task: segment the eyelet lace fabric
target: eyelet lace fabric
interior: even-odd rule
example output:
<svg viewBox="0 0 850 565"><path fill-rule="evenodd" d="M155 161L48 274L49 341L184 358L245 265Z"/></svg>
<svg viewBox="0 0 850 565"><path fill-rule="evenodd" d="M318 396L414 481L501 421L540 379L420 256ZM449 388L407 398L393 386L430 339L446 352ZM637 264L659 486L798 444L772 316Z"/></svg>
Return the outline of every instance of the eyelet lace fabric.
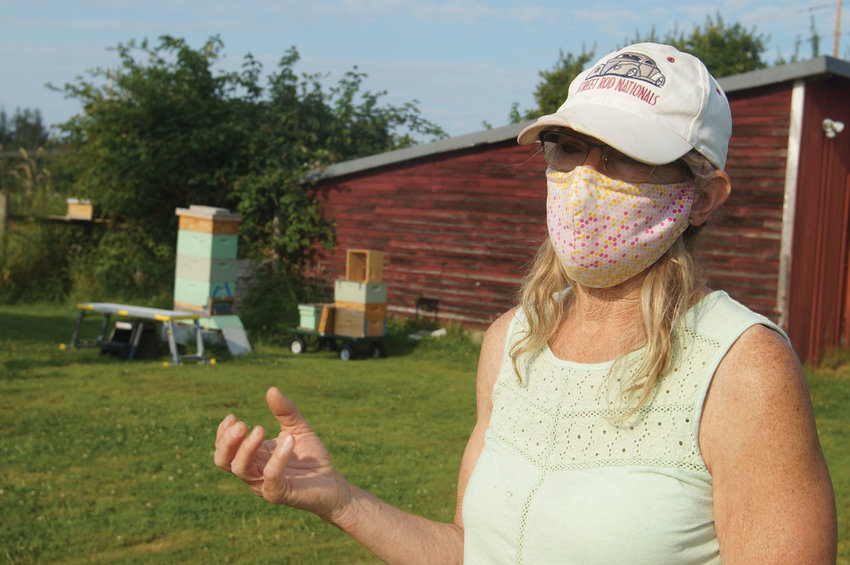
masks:
<svg viewBox="0 0 850 565"><path fill-rule="evenodd" d="M532 362L521 384L514 374L511 359L507 357L493 392L493 409L490 425L491 434L542 469L555 470L587 469L599 466L642 465L672 467L704 472L706 468L699 452L693 417L695 398L703 382L698 377L705 372L705 358L719 346L717 341L687 329L674 345L673 368L660 378L648 403L635 414L628 416L629 405L620 390L629 377L629 367L618 367L613 363L582 365L559 360L547 349Z"/></svg>
<svg viewBox="0 0 850 565"><path fill-rule="evenodd" d="M719 550L714 529L711 478L699 451L698 436L702 406L715 369L735 340L750 326L761 323L782 332L767 319L744 308L723 292L714 292L689 311L686 324L674 342L673 363L655 385L651 398L638 412L628 415L633 401L623 393L642 352L634 352L615 363L583 364L560 360L547 348L519 362L524 378L518 379L508 352L526 327L520 311L509 329L501 370L492 393L492 410L484 446L466 487L463 504L466 564L503 564L580 563L584 565L621 563L676 564L719 563Z"/></svg>

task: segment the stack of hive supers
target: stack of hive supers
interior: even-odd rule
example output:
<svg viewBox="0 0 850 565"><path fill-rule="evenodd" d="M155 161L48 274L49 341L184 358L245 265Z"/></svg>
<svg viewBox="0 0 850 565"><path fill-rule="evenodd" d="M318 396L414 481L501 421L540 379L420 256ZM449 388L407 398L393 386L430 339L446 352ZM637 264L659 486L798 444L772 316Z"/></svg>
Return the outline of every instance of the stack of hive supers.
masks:
<svg viewBox="0 0 850 565"><path fill-rule="evenodd" d="M357 337L373 337L385 335L387 310L387 286L383 279L383 252L377 251L352 249L347 251L346 262L346 279L335 281L334 296L333 333L340 336Z"/></svg>
<svg viewBox="0 0 850 565"><path fill-rule="evenodd" d="M235 314L236 267L238 232L241 216L226 209L208 206L193 205L188 208L177 208L176 213L179 217L179 228L177 240L177 255L174 291L174 309L179 310L204 312L208 317L201 319L201 325L215 329L230 327L242 328L241 320Z"/></svg>

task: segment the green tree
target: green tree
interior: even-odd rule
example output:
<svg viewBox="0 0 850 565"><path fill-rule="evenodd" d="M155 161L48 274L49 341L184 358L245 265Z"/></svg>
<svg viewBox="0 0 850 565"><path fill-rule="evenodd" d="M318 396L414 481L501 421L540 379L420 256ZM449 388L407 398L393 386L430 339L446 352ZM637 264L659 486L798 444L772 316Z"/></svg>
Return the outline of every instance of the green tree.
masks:
<svg viewBox="0 0 850 565"><path fill-rule="evenodd" d="M8 116L4 108L0 107L0 145L16 149L20 147L31 150L47 145L49 138L49 132L44 124L40 110L27 108L23 109L17 108L12 116Z"/></svg>
<svg viewBox="0 0 850 565"><path fill-rule="evenodd" d="M416 143L415 136L445 136L442 130L419 115L416 101L399 107L380 104L381 93L360 92L364 75L351 71L332 88L323 87L324 75L297 75L294 68L300 57L294 47L285 53L264 85L262 64L247 54L239 71L215 73L214 68L223 50L223 42L215 35L197 50L178 38L163 35L155 46L145 41L117 45L119 64L113 69L97 69L58 90L81 101L84 111L63 125L73 159L74 195L91 199L102 215L121 227L125 236L109 236L109 250L99 249L98 257L109 258L109 269L122 271L124 281L169 281L172 273L176 225L175 208L198 204L228 207L243 213L240 248L252 257L271 259L288 268L297 268L313 245L332 242L330 220L323 217L305 177L307 173L340 159L362 156Z"/></svg>
<svg viewBox="0 0 850 565"><path fill-rule="evenodd" d="M767 67L762 59L767 39L764 35L757 34L755 28L746 29L739 23L728 25L718 12L715 17L707 16L703 26L695 25L690 33L686 34L677 28L659 37L654 28L644 34L637 30L634 39L627 39L624 44L643 42L658 42L670 44L681 50L699 57L714 76L721 77ZM554 112L566 98L570 82L594 59L595 46L589 51L583 45L579 56L561 51L553 70L539 72L541 79L533 94L538 105L536 109L520 112L517 102L512 105L509 116L512 123Z"/></svg>
<svg viewBox="0 0 850 565"><path fill-rule="evenodd" d="M586 65L594 59L595 46L588 51L583 44L581 53L577 56L572 53L564 54L563 50L560 51L558 60L552 69L547 71L539 71L540 81L537 85L534 93L534 97L537 104L536 108L520 112L518 103L513 103L509 117L512 124L523 120L532 119L540 115L551 113L557 110L566 98L568 93L569 85L576 76L581 73Z"/></svg>
<svg viewBox="0 0 850 565"><path fill-rule="evenodd" d="M18 160L22 149L28 152L36 151L46 146L50 140L48 130L44 125L40 111L36 109L23 109L17 108L13 115L9 117L4 108L0 107L0 190L6 190L21 192L26 188L19 186L17 178L11 174L18 169ZM28 161L29 156L25 156L24 161Z"/></svg>
<svg viewBox="0 0 850 565"><path fill-rule="evenodd" d="M764 68L768 65L761 59L766 47L767 37L757 33L755 27L748 30L739 23L727 24L718 12L714 18L707 16L703 27L695 25L690 34L675 30L666 35L663 42L671 44L682 51L690 53L702 60L710 72L717 78Z"/></svg>

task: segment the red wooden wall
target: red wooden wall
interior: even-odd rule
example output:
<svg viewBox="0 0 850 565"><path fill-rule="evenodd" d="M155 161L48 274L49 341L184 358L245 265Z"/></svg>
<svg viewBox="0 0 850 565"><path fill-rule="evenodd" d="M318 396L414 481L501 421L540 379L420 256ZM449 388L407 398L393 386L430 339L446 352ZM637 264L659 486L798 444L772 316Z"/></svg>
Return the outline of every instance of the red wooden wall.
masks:
<svg viewBox="0 0 850 565"><path fill-rule="evenodd" d="M318 283L329 287L335 279L344 276L345 254L346 249L372 249L385 251L384 278L388 285L388 309L392 315L415 314L419 298L436 300L439 318L449 321L458 321L471 328L483 328L512 306L525 269L546 234L544 164L534 148L516 146L514 139L502 142L409 161L323 182L319 191L325 213L336 221L337 246L334 252L321 255L312 272Z"/></svg>
<svg viewBox="0 0 850 565"><path fill-rule="evenodd" d="M705 228L702 243L707 257L712 286L726 290L739 301L774 320L778 319L777 293L788 137L791 93L790 84L779 85L728 94L733 117L733 129L726 169L732 181L732 194L715 219Z"/></svg>

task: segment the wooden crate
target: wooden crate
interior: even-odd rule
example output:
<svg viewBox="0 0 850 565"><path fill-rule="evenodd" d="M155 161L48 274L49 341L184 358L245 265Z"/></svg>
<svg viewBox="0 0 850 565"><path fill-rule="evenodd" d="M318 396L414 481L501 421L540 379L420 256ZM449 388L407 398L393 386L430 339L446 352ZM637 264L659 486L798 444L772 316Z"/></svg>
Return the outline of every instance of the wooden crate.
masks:
<svg viewBox="0 0 850 565"><path fill-rule="evenodd" d="M377 337L385 335L386 327L386 317L372 320L368 319L364 311L345 308L341 308L336 305L334 317L334 334L337 335L351 337Z"/></svg>
<svg viewBox="0 0 850 565"><path fill-rule="evenodd" d="M383 282L383 252L378 251L366 250L348 249L346 256L346 280L360 282Z"/></svg>

